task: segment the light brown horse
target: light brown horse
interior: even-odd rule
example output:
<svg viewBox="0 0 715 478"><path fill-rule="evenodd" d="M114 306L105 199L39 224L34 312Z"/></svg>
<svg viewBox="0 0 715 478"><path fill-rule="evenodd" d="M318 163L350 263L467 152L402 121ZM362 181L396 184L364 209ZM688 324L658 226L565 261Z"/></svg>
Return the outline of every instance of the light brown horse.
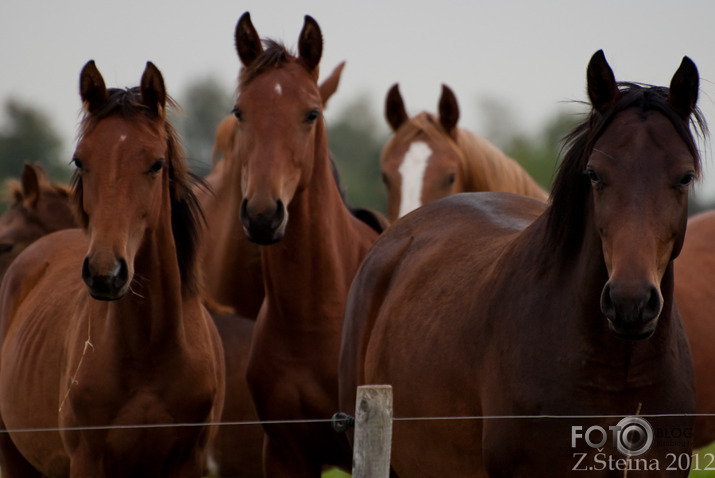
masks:
<svg viewBox="0 0 715 478"><path fill-rule="evenodd" d="M76 227L76 222L69 203L69 188L62 184L55 184L50 182L44 169L39 164L33 165L25 164L19 181L15 180L8 182L6 193L10 201L10 205L0 218L0 281L10 264L19 253L38 238L55 231L68 228Z"/></svg>
<svg viewBox="0 0 715 478"><path fill-rule="evenodd" d="M1 288L0 414L3 432L0 436L0 461L3 477L142 476L201 477L207 463L205 454L213 427L207 424L220 420L224 391L224 369L221 344L215 327L200 299L196 255L200 214L191 191L191 179L174 131L166 119L165 108L170 105L159 70L148 62L138 88L109 90L92 60L81 70L80 90L85 112L74 157L73 201L82 229L59 231L37 240L11 264Z"/></svg>
<svg viewBox="0 0 715 478"><path fill-rule="evenodd" d="M687 476L690 461L670 472L668 456L690 456L691 444L687 438L672 443L664 438L691 428L695 405L692 361L684 328L673 299L673 264L685 235L689 186L700 170L698 150L688 125L699 93L697 67L686 56L672 79L670 88L617 84L601 50L591 58L587 73L592 112L574 131L553 186L550 205L522 196L500 193L462 193L429 204L391 225L374 245L357 274L347 302L340 365L341 409L353 410L357 384L384 383L393 385L395 418L392 447L392 465L398 477L427 476L576 476L579 469L599 476L624 476L609 460L625 468L626 453L645 453L631 458L629 476ZM621 422L622 430L612 429L623 416L646 415L653 434L640 422ZM605 433L589 435L591 446L584 436L595 425ZM474 418L438 420L429 417ZM677 414L670 417L655 417L651 414ZM655 459L660 471L651 471Z"/></svg>
<svg viewBox="0 0 715 478"><path fill-rule="evenodd" d="M242 198L241 187L241 158L237 157L238 119L232 114L221 121L216 130L213 156L214 168L206 178L209 188L198 187L195 192L207 219L206 236L202 243L201 253L207 293L218 302L232 307L238 313L247 318L255 318L263 300L263 280L258 247L247 239L238 214ZM345 62L341 62L319 86L323 108L337 89ZM229 174L229 163L233 163L233 174Z"/></svg>
<svg viewBox="0 0 715 478"><path fill-rule="evenodd" d="M524 195L545 201L549 196L520 165L487 140L457 126L459 118L459 108L455 95L449 87L443 84L439 107L439 116L424 111L409 119L397 83L389 91L386 98L385 115L394 133L384 148L381 157L382 178L387 191L388 201L388 218L392 221L429 202L455 193L485 191L507 192Z"/></svg>
<svg viewBox="0 0 715 478"><path fill-rule="evenodd" d="M712 379L713 366L715 362L715 328L713 324L713 313L715 309L715 251L714 243L715 237L715 211L708 211L689 218L687 232L681 253L675 263L675 296L690 341L695 371L697 413L702 414L715 414L715 384ZM715 441L715 417L696 417L694 435L694 447L701 447Z"/></svg>
<svg viewBox="0 0 715 478"><path fill-rule="evenodd" d="M239 122L238 131L239 156L242 163L243 200L240 207L240 215L246 235L260 245L266 297L257 318L248 367L248 382L261 420L328 420L338 409L337 366L344 306L349 286L362 258L378 235L376 231L354 217L344 203L337 185L329 154L320 92L317 85L319 63L323 46L320 28L314 19L307 15L298 42L298 57L291 54L281 45L269 40L264 47L247 12L238 21L235 33L237 52L243 65L234 112ZM264 426L266 433L264 456L266 476L319 477L324 464L349 466L352 456L346 436L336 435L329 423L271 423Z"/></svg>

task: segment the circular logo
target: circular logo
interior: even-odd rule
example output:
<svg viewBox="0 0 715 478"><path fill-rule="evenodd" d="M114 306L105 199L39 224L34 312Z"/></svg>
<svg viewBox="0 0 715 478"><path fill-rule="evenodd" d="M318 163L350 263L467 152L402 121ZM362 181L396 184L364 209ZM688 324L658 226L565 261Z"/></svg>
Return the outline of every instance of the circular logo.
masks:
<svg viewBox="0 0 715 478"><path fill-rule="evenodd" d="M616 435L617 449L626 456L639 456L645 453L651 446L653 442L653 430L650 424L643 418L633 416L624 418L618 422L617 427L617 437Z"/></svg>

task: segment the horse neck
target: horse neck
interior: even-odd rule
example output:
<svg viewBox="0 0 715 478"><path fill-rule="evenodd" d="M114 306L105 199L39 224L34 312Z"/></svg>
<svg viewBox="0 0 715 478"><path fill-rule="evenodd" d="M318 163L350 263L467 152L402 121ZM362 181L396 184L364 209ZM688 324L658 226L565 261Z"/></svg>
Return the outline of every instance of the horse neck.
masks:
<svg viewBox="0 0 715 478"><path fill-rule="evenodd" d="M138 356L155 353L160 345L176 346L185 343L186 338L183 327L184 312L183 307L187 297L181 280L171 223L171 212L168 186L163 199L164 209L161 213L158 228L151 230L147 230L134 260L134 278L130 289L124 297L108 304L110 320L110 334L116 334L113 340L120 341L123 349L131 355Z"/></svg>
<svg viewBox="0 0 715 478"><path fill-rule="evenodd" d="M513 159L508 156L486 139L477 136L468 131L460 129L458 135L458 144L463 153L465 173L465 177L468 178L466 186L468 191L498 191L519 194L546 200L548 195L524 169Z"/></svg>
<svg viewBox="0 0 715 478"><path fill-rule="evenodd" d="M327 142L321 142L319 137L316 142L314 170L309 185L294 196L288 208L289 215L285 235L279 243L261 248L261 254L267 300L283 315L293 320L298 316L319 316L324 307L339 307L341 317L349 286L364 255L377 234L364 224L355 219L344 204L331 170Z"/></svg>

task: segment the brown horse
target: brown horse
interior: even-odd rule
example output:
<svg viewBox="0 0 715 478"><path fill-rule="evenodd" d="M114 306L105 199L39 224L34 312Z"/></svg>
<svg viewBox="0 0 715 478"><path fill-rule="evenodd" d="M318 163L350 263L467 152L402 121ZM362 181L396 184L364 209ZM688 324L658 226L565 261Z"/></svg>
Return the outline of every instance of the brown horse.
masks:
<svg viewBox="0 0 715 478"><path fill-rule="evenodd" d="M522 196L500 193L459 194L429 204L390 226L371 249L355 278L346 308L340 367L341 409L354 409L356 385L384 382L393 385L395 415L407 420L395 422L391 462L398 476L573 476L575 470L586 469L601 475L622 476L626 456L612 446L611 431L626 453L644 453L648 436L660 439L693 426L691 416L647 418L655 431L649 434L642 423L622 422L623 434L612 428L625 415L690 414L695 410L692 361L685 332L673 298L673 259L678 255L686 231L688 187L701 169L698 151L688 125L698 94L698 72L686 56L668 88L617 84L601 50L590 60L587 77L592 113L574 132L554 184L550 205ZM669 456L689 455L692 446L686 439L670 443L652 442L649 451L631 463L630 477L646 464L667 469ZM482 419L413 420L409 417L486 417ZM592 426L604 433L584 436ZM688 470L660 473L685 476Z"/></svg>
<svg viewBox="0 0 715 478"><path fill-rule="evenodd" d="M80 91L85 111L75 155L72 201L83 229L64 230L43 237L26 249L10 266L1 289L0 426L0 463L4 477L25 476L150 476L201 477L206 464L205 451L213 431L210 423L220 420L224 390L224 367L220 339L199 295L196 247L200 212L191 190L191 179L174 132L164 113L169 104L160 70L148 62L138 89L108 89L92 60L84 66L80 78Z"/></svg>
<svg viewBox="0 0 715 478"><path fill-rule="evenodd" d="M6 192L11 202L10 206L0 218L0 281L10 264L19 253L40 237L58 230L76 227L76 223L69 203L69 188L61 184L54 184L50 182L44 169L39 164L35 165L25 164L19 181L15 180L8 182Z"/></svg>
<svg viewBox="0 0 715 478"><path fill-rule="evenodd" d="M485 191L507 192L524 195L546 201L548 195L520 165L487 140L457 126L459 118L459 108L455 95L449 87L443 84L439 107L439 117L425 111L409 119L397 83L389 91L386 99L385 116L394 133L384 148L381 157L382 178L387 191L388 201L388 217L392 221L429 202L455 193Z"/></svg>
<svg viewBox="0 0 715 478"><path fill-rule="evenodd" d="M201 187L195 191L207 220L206 238L202 242L201 254L207 293L218 302L230 306L244 317L255 318L257 314L264 297L259 248L249 241L243 231L243 226L239 217L239 210L242 198L241 187L241 158L236 157L238 119L233 114L222 119L216 130L213 156L214 168L206 178L209 189ZM320 96L324 107L337 89L345 62L341 62L319 86ZM233 163L233 174L229 174L228 163Z"/></svg>
<svg viewBox="0 0 715 478"><path fill-rule="evenodd" d="M243 65L234 112L239 122L238 131L239 156L243 164L243 198L240 214L244 229L250 239L260 244L266 298L257 318L248 366L248 383L261 420L328 420L338 409L337 365L344 307L349 286L362 258L378 235L376 231L354 217L344 203L337 185L329 154L320 93L317 81L323 42L320 28L314 19L307 15L298 42L298 57L291 54L281 45L269 40L264 47L246 12L238 21L235 34L238 55ZM264 460L266 476L319 477L323 465L349 465L351 458L350 446L344 436L336 435L329 423L271 423L264 426L266 433Z"/></svg>
<svg viewBox="0 0 715 478"><path fill-rule="evenodd" d="M694 364L696 384L696 401L698 414L715 414L715 384L712 379L713 364L715 364L715 327L713 327L713 311L715 307L715 248L712 241L715 237L715 211L708 211L689 218L687 232L681 253L675 263L675 296L690 342ZM695 423L694 446L701 447L715 441L715 417L696 417Z"/></svg>

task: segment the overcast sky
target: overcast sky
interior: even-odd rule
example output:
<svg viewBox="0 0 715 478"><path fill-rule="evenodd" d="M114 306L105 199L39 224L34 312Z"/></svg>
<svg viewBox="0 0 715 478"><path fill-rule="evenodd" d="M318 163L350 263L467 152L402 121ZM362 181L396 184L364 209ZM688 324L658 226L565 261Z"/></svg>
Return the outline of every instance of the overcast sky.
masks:
<svg viewBox="0 0 715 478"><path fill-rule="evenodd" d="M294 48L306 13L317 19L325 38L321 72L327 75L338 62L347 61L338 93L332 98L326 116L341 115L358 94L366 97L382 131L388 132L382 115L385 95L390 86L398 81L409 113L436 109L442 82L451 86L463 110L460 125L482 135L488 128L478 105L487 98L508 104L519 130L536 131L569 100L585 100L585 69L593 52L603 49L617 79L667 85L685 54L697 64L701 77L699 105L708 119L715 122L715 2L708 0L487 1L359 0L282 1L252 0L126 0L119 2L80 0L45 1L3 0L0 4L0 103L11 97L42 107L57 127L70 154L73 148L80 107L78 83L80 69L90 58L95 60L108 86L134 86L138 83L146 61L151 59L163 73L169 93L178 98L188 84L204 76L214 76L233 91L239 66L232 35L240 14L248 10L260 36L277 39ZM705 173L715 176L712 164Z"/></svg>

